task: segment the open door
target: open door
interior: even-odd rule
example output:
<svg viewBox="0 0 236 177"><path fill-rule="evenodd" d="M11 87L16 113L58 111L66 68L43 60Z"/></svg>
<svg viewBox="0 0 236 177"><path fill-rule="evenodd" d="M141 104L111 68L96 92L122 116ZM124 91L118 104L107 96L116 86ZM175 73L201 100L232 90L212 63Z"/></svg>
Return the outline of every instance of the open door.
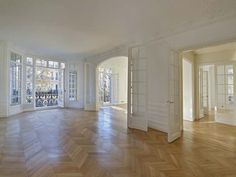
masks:
<svg viewBox="0 0 236 177"><path fill-rule="evenodd" d="M181 88L180 80L181 76L181 68L179 68L183 65L181 63L182 61L179 56L178 52L174 51L171 51L171 56L169 60L169 99L167 102L167 103L169 106L169 123L168 128L169 126L168 133L168 142L172 142L181 137L181 122L182 117L181 104L180 100L181 96L180 90Z"/></svg>
<svg viewBox="0 0 236 177"><path fill-rule="evenodd" d="M203 94L202 92L202 98L204 113L204 115L207 115L208 113L209 108L208 97L208 71L203 71L203 77L202 90Z"/></svg>
<svg viewBox="0 0 236 177"><path fill-rule="evenodd" d="M199 118L203 118L204 116L208 114L208 108L209 110L208 106L209 108L208 99L208 71L204 71L204 66L199 68L199 92L200 90L199 98L200 102L199 103Z"/></svg>
<svg viewBox="0 0 236 177"><path fill-rule="evenodd" d="M147 131L147 126L148 128L147 121L147 88L146 90L147 84L147 63L146 51L145 47L138 46L140 47L134 47L129 49L128 76L128 127L131 128Z"/></svg>

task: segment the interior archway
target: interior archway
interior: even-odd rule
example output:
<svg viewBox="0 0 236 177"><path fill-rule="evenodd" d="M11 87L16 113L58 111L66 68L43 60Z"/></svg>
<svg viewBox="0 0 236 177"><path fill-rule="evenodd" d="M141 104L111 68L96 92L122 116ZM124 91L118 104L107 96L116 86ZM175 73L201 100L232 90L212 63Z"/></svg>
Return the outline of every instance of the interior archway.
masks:
<svg viewBox="0 0 236 177"><path fill-rule="evenodd" d="M96 72L96 109L98 110L103 107L108 107L112 106L113 108L120 109L126 111L127 111L127 105L128 99L127 101L128 95L127 97L128 87L128 57L124 56L116 56L118 57L113 57L103 61L97 65Z"/></svg>

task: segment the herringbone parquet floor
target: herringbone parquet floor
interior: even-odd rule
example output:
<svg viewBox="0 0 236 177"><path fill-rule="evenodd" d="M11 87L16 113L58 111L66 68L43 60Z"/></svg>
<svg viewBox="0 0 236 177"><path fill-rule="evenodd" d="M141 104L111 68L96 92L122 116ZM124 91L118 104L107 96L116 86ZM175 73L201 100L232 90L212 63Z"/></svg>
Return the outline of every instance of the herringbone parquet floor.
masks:
<svg viewBox="0 0 236 177"><path fill-rule="evenodd" d="M25 113L5 119L0 119L0 177L236 177L236 128L220 124L203 122L190 123L186 122L183 136L184 137L169 145L166 140L166 134L157 131L151 130L147 133L135 130L126 130L125 113L111 108L106 108L98 113L94 112L87 112L70 109L60 109L31 112Z"/></svg>

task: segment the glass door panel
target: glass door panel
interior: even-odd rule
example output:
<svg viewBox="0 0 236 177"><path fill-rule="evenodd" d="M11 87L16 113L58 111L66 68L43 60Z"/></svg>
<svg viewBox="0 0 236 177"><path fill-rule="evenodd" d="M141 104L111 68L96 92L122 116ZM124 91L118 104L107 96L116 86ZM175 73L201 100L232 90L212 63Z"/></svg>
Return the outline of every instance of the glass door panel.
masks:
<svg viewBox="0 0 236 177"><path fill-rule="evenodd" d="M234 70L233 65L217 65L216 67L217 71L216 76L216 80L217 96L216 94L217 100L217 105L218 109L233 109L234 101Z"/></svg>

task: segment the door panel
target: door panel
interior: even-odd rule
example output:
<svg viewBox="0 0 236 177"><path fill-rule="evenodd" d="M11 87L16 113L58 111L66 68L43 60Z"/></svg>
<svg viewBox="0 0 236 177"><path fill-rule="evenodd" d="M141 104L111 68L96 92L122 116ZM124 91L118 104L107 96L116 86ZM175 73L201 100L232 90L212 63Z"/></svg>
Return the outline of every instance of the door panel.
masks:
<svg viewBox="0 0 236 177"><path fill-rule="evenodd" d="M199 118L203 118L204 117L204 113L203 98L203 69L201 66L199 69L199 95L200 93L199 98Z"/></svg>
<svg viewBox="0 0 236 177"><path fill-rule="evenodd" d="M180 96L181 96L180 91L180 86L181 88L180 82L181 70L180 66L182 66L181 63L181 59L180 61L179 54L175 51L171 51L171 56L169 60L169 99L167 102L167 103L169 106L169 119L168 142L172 142L179 138L181 135L181 115Z"/></svg>
<svg viewBox="0 0 236 177"><path fill-rule="evenodd" d="M147 94L146 96L147 79L146 70L147 72L146 64L147 60L145 47L135 47L129 49L129 60L128 81L128 127L145 131L147 131Z"/></svg>
<svg viewBox="0 0 236 177"><path fill-rule="evenodd" d="M207 115L208 113L208 108L209 110L208 105L208 71L203 71L203 75L202 90L203 94L202 92L202 98L204 113L204 115Z"/></svg>

